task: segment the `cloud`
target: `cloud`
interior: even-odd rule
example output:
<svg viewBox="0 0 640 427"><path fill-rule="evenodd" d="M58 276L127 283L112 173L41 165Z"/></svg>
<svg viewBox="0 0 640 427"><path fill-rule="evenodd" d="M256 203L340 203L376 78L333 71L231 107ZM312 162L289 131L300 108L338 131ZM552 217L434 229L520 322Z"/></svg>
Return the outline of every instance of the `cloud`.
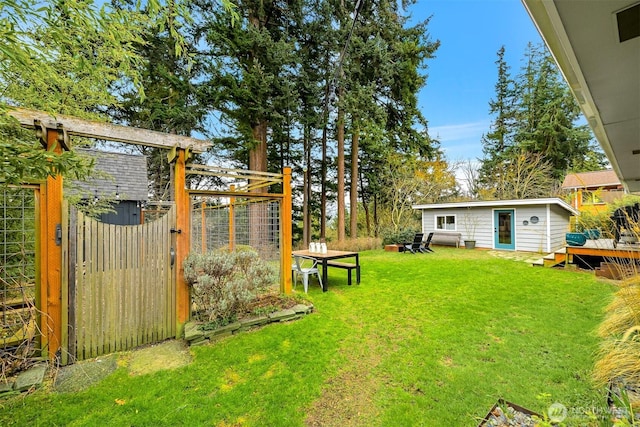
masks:
<svg viewBox="0 0 640 427"><path fill-rule="evenodd" d="M490 119L466 123L429 127L429 135L434 138L440 141L440 146L450 160L457 159L472 159L481 157L482 153L482 142L481 144L482 135L486 133L490 127L491 123Z"/></svg>
<svg viewBox="0 0 640 427"><path fill-rule="evenodd" d="M482 135L488 131L491 121L487 119L487 120L459 124L455 124L429 127L429 135L433 138L440 140L442 142L459 141L463 141L471 139L475 139L479 143Z"/></svg>

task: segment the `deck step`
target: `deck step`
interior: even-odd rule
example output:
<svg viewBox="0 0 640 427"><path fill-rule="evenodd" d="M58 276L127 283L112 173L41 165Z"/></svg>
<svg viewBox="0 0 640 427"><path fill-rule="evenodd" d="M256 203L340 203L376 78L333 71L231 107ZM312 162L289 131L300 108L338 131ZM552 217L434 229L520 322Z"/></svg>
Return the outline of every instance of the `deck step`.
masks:
<svg viewBox="0 0 640 427"><path fill-rule="evenodd" d="M567 258L566 252L565 248L558 251L547 255L543 259L543 265L550 268L566 262Z"/></svg>

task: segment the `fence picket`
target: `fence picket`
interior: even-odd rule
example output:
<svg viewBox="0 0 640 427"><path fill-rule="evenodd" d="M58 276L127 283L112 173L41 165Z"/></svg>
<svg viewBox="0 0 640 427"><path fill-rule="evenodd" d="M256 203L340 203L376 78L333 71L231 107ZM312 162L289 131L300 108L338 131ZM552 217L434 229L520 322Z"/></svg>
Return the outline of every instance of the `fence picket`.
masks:
<svg viewBox="0 0 640 427"><path fill-rule="evenodd" d="M175 286L169 263L170 236L169 229L173 223L176 209L172 208L167 215L151 223L135 226L119 226L100 223L77 211L75 285L75 324L70 326L75 329L77 359L82 360L115 351L121 351L141 345L159 341L175 336Z"/></svg>

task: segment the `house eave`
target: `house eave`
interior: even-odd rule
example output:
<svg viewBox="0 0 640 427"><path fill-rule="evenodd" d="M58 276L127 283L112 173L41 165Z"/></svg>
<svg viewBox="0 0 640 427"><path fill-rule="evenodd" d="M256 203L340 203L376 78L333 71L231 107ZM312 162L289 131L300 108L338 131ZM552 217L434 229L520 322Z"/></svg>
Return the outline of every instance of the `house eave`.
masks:
<svg viewBox="0 0 640 427"><path fill-rule="evenodd" d="M556 198L540 198L538 199L523 199L503 200L481 201L454 202L450 203L427 204L417 205L413 205L412 208L416 210L454 209L459 208L495 207L496 208L510 206L522 206L545 205L557 205L574 215L579 215L579 212L567 203L560 199Z"/></svg>

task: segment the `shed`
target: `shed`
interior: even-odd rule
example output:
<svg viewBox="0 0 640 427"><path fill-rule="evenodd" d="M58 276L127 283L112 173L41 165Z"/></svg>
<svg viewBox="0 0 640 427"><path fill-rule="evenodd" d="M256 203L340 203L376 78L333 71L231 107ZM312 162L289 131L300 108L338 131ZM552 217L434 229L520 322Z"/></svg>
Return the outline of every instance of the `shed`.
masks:
<svg viewBox="0 0 640 427"><path fill-rule="evenodd" d="M106 198L113 199L112 208L114 212L105 213L100 215L100 221L108 224L125 225L134 225L142 223L142 207L148 200L147 160L146 156L114 152L107 152L90 149L75 149L79 153L93 158L95 162L95 169L99 177L82 182L75 182L83 199L99 198Z"/></svg>
<svg viewBox="0 0 640 427"><path fill-rule="evenodd" d="M542 198L537 199L482 201L414 205L413 208L422 212L422 230L426 235L431 232L446 233L461 233L463 240L475 240L475 247L482 248L539 252L553 252L565 247L565 235L569 230L571 215L579 215L578 211L559 198Z"/></svg>

